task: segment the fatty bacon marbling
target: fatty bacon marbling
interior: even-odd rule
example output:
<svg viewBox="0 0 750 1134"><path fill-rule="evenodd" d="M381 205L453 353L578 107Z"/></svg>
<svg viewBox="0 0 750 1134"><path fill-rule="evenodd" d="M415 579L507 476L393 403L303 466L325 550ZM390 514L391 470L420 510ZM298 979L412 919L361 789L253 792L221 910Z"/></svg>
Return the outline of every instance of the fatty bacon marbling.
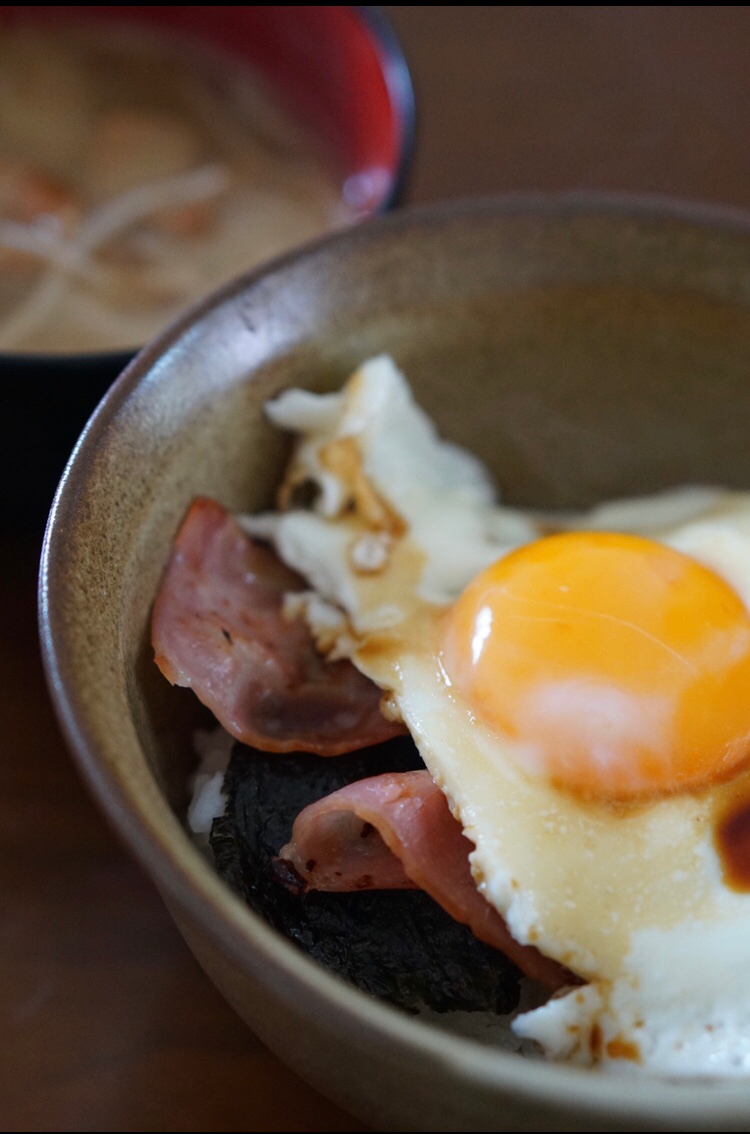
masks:
<svg viewBox="0 0 750 1134"><path fill-rule="evenodd" d="M514 941L501 915L483 898L470 871L469 856L474 847L450 811L446 797L425 771L382 774L352 783L302 810L294 823L291 841L283 847L276 862L277 875L290 889L336 891L405 888L422 888L456 920L468 926L476 937L504 953L527 975L553 991L576 981L571 973L532 947Z"/></svg>
<svg viewBox="0 0 750 1134"><path fill-rule="evenodd" d="M151 630L156 663L170 683L190 687L232 736L247 744L269 752L303 751L331 757L375 744L404 732L403 726L387 720L379 711L380 691L347 660L328 663L317 652L305 622L299 618L289 620L281 613L285 594L306 589L304 580L284 565L270 548L246 536L231 516L214 500L199 498L192 505L177 535L154 607Z"/></svg>
<svg viewBox="0 0 750 1134"><path fill-rule="evenodd" d="M317 652L305 622L283 616L284 595L305 589L304 580L284 565L270 548L248 537L218 502L200 497L192 504L175 540L154 607L151 628L156 663L170 683L190 687L230 734L244 743L268 752L303 751L329 757L379 743L405 730L387 719L379 712L380 690L347 661L326 662ZM484 900L472 876L468 859L473 847L450 812L447 799L425 771L382 774L350 784L304 809L295 820L292 839L275 862L278 879L295 890L423 889L455 919L469 927L476 937L506 954L523 972L553 990L575 979L564 968L512 938L500 914Z"/></svg>

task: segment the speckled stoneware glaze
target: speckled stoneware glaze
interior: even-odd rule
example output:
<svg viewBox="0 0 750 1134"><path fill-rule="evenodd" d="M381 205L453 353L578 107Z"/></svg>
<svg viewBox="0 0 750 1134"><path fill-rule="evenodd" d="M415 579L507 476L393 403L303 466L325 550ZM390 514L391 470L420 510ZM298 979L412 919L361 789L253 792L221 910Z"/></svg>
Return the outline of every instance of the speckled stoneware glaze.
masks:
<svg viewBox="0 0 750 1134"><path fill-rule="evenodd" d="M72 749L102 806L158 886L191 947L220 990L265 1042L309 1081L376 1128L398 1130L747 1130L750 1123L750 1084L669 1083L641 1075L637 1080L530 1062L436 1030L364 996L310 961L234 898L191 844L183 827L196 705L191 693L169 687L152 663L147 630L151 604L177 525L195 494L215 495L232 510L268 506L284 459L285 447L262 417L263 401L290 384L333 390L361 360L376 352L391 351L445 434L472 447L493 469L512 503L556 508L693 481L750 487L750 218L697 207L654 201L528 197L441 206L375 220L248 277L195 310L137 357L102 403L76 449L58 493L48 528L41 580L42 636L52 692Z"/></svg>

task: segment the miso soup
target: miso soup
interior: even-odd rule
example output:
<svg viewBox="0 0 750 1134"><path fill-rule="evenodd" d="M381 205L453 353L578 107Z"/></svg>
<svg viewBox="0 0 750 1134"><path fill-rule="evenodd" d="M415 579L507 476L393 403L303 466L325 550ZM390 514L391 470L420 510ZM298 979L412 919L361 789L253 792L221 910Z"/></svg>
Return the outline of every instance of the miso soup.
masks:
<svg viewBox="0 0 750 1134"><path fill-rule="evenodd" d="M187 304L258 263L356 218L343 202L333 162L270 97L255 74L223 57L149 31L24 28L0 30L0 351L81 352L138 347L172 319Z"/></svg>

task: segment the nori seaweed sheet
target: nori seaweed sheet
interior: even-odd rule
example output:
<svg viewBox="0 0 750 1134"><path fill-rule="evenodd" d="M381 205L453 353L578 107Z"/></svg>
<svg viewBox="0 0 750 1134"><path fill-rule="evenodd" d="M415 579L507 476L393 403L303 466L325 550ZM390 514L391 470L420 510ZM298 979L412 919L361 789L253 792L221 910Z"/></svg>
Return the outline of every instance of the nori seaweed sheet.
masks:
<svg viewBox="0 0 750 1134"><path fill-rule="evenodd" d="M425 1006L441 1013L455 1009L508 1012L517 1007L519 970L503 955L482 943L421 891L368 891L344 894L312 892L299 897L289 892L273 877L270 862L289 838L295 816L310 803L355 780L383 772L415 770L424 766L411 739L405 736L344 757L326 758L304 754L267 754L236 744L225 778L226 815L214 821L210 839L218 872L251 908L313 958L368 993L413 1012Z"/></svg>

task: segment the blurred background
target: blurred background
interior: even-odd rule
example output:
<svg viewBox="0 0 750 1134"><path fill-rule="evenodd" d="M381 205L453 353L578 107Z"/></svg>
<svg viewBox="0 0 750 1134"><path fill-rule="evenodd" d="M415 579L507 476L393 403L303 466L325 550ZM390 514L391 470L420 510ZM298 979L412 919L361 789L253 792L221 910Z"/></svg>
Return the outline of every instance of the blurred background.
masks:
<svg viewBox="0 0 750 1134"><path fill-rule="evenodd" d="M56 726L43 679L36 637L35 586L41 527L3 533L0 551L0 714L6 783L0 801L0 1018L6 1039L0 1069L0 1128L6 1130L348 1130L363 1129L282 1066L231 1012L192 959L153 889L120 848L80 783ZM750 9L746 6L418 6L389 6L384 9L409 60L417 98L416 146L404 203L519 190L601 189L702 199L744 209L750 207Z"/></svg>

